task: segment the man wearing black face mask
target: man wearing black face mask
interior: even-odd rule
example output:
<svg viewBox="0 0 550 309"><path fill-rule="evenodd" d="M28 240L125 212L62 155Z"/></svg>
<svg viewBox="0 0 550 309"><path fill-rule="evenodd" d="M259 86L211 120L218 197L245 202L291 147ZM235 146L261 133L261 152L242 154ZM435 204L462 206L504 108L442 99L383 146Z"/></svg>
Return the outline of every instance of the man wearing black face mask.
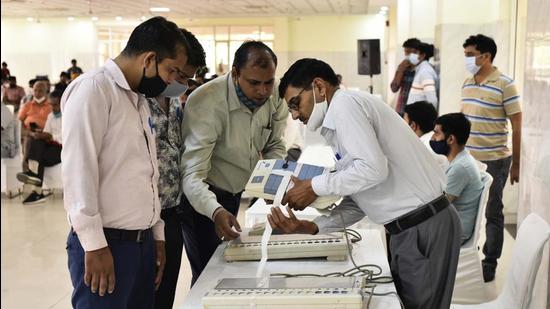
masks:
<svg viewBox="0 0 550 309"><path fill-rule="evenodd" d="M277 93L273 93L277 58L271 49L261 42L251 41L245 43L236 51L232 71L198 88L189 98L186 104L182 129L182 136L184 140L184 150L181 160L184 197L181 202L188 213L183 224L185 247L193 273L193 285L221 241L237 238L239 234L232 228L241 231L236 218L239 207L241 194L253 169L260 158L268 159L283 158L287 152L282 137L288 115L288 110Z"/></svg>
<svg viewBox="0 0 550 309"><path fill-rule="evenodd" d="M451 113L439 117L435 122L435 126L430 145L436 154L445 155L449 161L449 165L446 170L447 182L446 194L448 199L453 203L461 219L462 227L461 243L463 244L470 239L472 235L476 219L479 201L484 186L481 178L482 176L475 159L473 157L465 147L467 141L469 137L471 125L469 120L461 113Z"/></svg>
<svg viewBox="0 0 550 309"><path fill-rule="evenodd" d="M154 130L146 97L158 97L186 66L188 45L184 35L175 24L161 17L154 17L144 22L134 29L125 48L120 55L98 70L84 74L70 84L66 90L61 102L63 115L62 153L65 206L71 227L67 242L68 264L74 289L72 301L73 308L152 308L154 304L154 293L161 283L165 262L164 229L157 185L159 175Z"/></svg>
<svg viewBox="0 0 550 309"><path fill-rule="evenodd" d="M177 77L157 98L148 98L148 102L151 112L154 129L159 169L159 196L162 209L161 218L165 224L164 230L165 234L166 264L161 284L155 295L155 309L172 308L175 296L183 249L183 240L182 227L183 213L180 206L181 187L180 156L182 149L181 128L183 108L178 96L187 91L188 83L195 74L198 68L205 66L205 53L200 43L193 34L185 29L181 29L189 44L188 59L183 71L179 72Z"/></svg>

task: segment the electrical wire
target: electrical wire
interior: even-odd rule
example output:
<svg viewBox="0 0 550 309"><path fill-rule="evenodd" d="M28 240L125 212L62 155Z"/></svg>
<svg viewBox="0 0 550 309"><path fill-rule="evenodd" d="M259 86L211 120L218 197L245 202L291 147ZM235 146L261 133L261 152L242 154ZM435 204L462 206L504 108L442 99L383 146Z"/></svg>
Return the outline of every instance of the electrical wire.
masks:
<svg viewBox="0 0 550 309"><path fill-rule="evenodd" d="M389 284L394 282L392 276L381 276L382 272L382 268L378 265L374 264L367 264L357 265L352 253L352 244L363 240L361 235L357 230L349 229L345 226L345 222L341 212L339 212L343 228L343 233L345 237L349 256L354 267L342 272L334 272L323 274L313 274L303 273L299 274L281 273L272 273L271 277L295 278L300 277L313 277L317 278L338 277L364 277L365 282L365 286L362 290L363 293L368 295L366 307L368 309L373 296L381 296L396 295L402 309L405 308L399 296L396 292L376 293L374 291L377 286L381 284ZM337 205L333 204L329 210L332 210Z"/></svg>

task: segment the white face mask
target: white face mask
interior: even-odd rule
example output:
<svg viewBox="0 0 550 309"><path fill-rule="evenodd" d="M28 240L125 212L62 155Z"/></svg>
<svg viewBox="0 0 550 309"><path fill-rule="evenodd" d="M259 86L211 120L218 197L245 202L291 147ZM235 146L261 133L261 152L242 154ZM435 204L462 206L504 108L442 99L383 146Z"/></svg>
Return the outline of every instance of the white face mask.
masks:
<svg viewBox="0 0 550 309"><path fill-rule="evenodd" d="M169 98L176 97L176 98L181 96L188 89L188 85L186 84L182 84L175 80L172 83L168 84L168 85L164 91L159 95L165 97Z"/></svg>
<svg viewBox="0 0 550 309"><path fill-rule="evenodd" d="M476 64L476 56L473 56L469 57L465 57L465 67L467 71L473 75L476 75L480 69L481 67Z"/></svg>
<svg viewBox="0 0 550 309"><path fill-rule="evenodd" d="M38 98L34 98L35 101L40 104L41 103L43 103L46 99L46 97L43 97L39 99Z"/></svg>
<svg viewBox="0 0 550 309"><path fill-rule="evenodd" d="M313 90L313 95L314 107L312 113L309 118L306 127L311 131L315 131L319 128L320 128L324 120L326 113L328 109L328 104L326 100L326 98L323 102L319 103L316 103L315 92L314 86L312 84Z"/></svg>
<svg viewBox="0 0 550 309"><path fill-rule="evenodd" d="M416 65L420 62L419 59L419 58L418 54L412 53L410 55L409 53L408 59L411 64Z"/></svg>

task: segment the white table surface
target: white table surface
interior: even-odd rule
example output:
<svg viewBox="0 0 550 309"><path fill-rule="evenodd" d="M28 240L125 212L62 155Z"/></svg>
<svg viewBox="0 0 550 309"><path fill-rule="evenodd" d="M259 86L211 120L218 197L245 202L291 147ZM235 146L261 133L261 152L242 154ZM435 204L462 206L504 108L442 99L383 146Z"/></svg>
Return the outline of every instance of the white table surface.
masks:
<svg viewBox="0 0 550 309"><path fill-rule="evenodd" d="M223 278L255 277L257 268L259 262L237 262L227 263L223 257L223 251L228 242L224 242L218 248L195 284L188 294L182 308L202 308L201 301L202 297L210 290L215 287L218 281ZM346 271L354 266L349 258L347 261L335 262L330 262L323 259L281 260L269 261L266 265L265 270L270 273L312 273L323 274L336 271ZM379 230L358 230L364 239L353 246L353 257L358 265L365 264L378 264L382 269L382 275L386 276L390 276L390 272L382 239ZM371 301L369 309L383 308L400 308L399 301L395 295L389 295L387 296L374 296ZM376 287L375 292L383 293L395 291L395 287L392 282L391 284L382 284Z"/></svg>

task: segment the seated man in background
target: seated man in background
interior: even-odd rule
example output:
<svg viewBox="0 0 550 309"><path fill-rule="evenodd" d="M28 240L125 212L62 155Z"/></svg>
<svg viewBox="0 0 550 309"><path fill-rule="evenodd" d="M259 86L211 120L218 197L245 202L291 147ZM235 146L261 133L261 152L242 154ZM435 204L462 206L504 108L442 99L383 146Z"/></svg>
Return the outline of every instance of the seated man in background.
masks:
<svg viewBox="0 0 550 309"><path fill-rule="evenodd" d="M20 86L17 85L17 81L15 76L8 76L9 85L2 87L2 102L5 104L14 106L14 112L18 113L21 101L26 95L24 89Z"/></svg>
<svg viewBox="0 0 550 309"><path fill-rule="evenodd" d="M49 94L49 101L52 111L48 116L43 130L33 131L29 132L27 154L26 158L29 170L25 172L17 174L17 179L24 183L36 186L31 193L23 202L24 205L43 203L46 197L41 190L44 173L44 168L56 165L61 163L61 152L62 148L61 143L61 116L60 101L63 91L55 90Z"/></svg>
<svg viewBox="0 0 550 309"><path fill-rule="evenodd" d="M437 118L437 112L434 106L430 103L423 101L421 101L405 106L403 118L428 149L433 153L439 165L445 170L448 166L448 162L445 156L436 154L430 146L430 141L433 135L434 123Z"/></svg>
<svg viewBox="0 0 550 309"><path fill-rule="evenodd" d="M22 123L22 139L24 140L23 145L23 170L24 172L28 170L27 161L27 152L29 140L29 132L43 130L47 119L52 110L51 106L47 99L47 93L48 87L45 81L40 80L35 82L33 88L33 99L22 106L18 115L19 119Z"/></svg>
<svg viewBox="0 0 550 309"><path fill-rule="evenodd" d="M447 185L446 194L449 200L453 203L457 210L462 223L462 230L461 243L463 244L470 239L473 233L479 205L479 200L484 187L476 161L465 147L467 141L469 137L471 126L470 121L461 113L451 113L439 117L435 122L435 126L434 133L430 142L433 149L438 154L445 155L450 163L446 171L447 179Z"/></svg>

